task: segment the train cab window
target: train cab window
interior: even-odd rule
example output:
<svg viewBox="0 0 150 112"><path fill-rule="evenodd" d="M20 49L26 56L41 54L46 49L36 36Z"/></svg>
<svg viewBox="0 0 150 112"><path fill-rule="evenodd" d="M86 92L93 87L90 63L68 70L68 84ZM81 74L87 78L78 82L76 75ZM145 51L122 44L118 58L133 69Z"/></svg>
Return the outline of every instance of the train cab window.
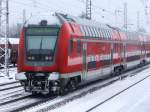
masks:
<svg viewBox="0 0 150 112"><path fill-rule="evenodd" d="M81 40L77 40L77 53L80 54L81 52Z"/></svg>

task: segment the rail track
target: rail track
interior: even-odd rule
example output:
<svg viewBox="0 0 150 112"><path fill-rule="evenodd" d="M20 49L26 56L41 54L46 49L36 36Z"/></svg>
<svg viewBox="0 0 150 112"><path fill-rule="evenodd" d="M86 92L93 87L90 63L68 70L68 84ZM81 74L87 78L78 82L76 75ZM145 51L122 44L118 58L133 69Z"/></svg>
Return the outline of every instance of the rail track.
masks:
<svg viewBox="0 0 150 112"><path fill-rule="evenodd" d="M92 92L96 91L113 83L117 81L118 80L123 79L128 76L133 76L140 72L141 71L149 67L150 67L150 65L147 65L140 68L128 72L116 77L110 78L103 80L102 79L100 83L99 80L79 87L73 93L69 93L69 94L61 97L53 96L33 96L30 94L25 93L23 89L19 84L19 82L14 82L3 84L0 85L0 93L3 92L5 92L1 95L0 96L0 111L4 111L2 112L8 111L12 112L21 111L27 111L34 108L38 107L43 104L47 104L53 102L53 101L56 102L48 106L38 110L40 112L53 110L62 106L76 99L78 99ZM67 96L69 95L69 97ZM8 107L10 108L7 108Z"/></svg>
<svg viewBox="0 0 150 112"><path fill-rule="evenodd" d="M20 83L17 81L12 82L3 84L0 84L0 93L6 91L17 88L21 87Z"/></svg>
<svg viewBox="0 0 150 112"><path fill-rule="evenodd" d="M135 75L141 71L143 71L143 70L148 68L149 66L150 68L150 65L145 65L147 66L144 66L140 68L136 69L132 71L127 72L119 76L114 76L116 77L106 79L101 81L102 82L96 81L86 85L81 86L76 90L74 92L67 95L63 96L59 98L57 98L52 101L51 100L43 101L43 106L44 105L47 105L43 108L39 108L42 104L42 103L38 104L34 106L31 105L30 108L19 109L19 111L26 111L24 112L33 111L42 112L51 111L58 108L63 106L70 102L71 102L84 96L85 96L90 93L94 92L98 90L100 90L100 89L112 84L113 83L121 79L124 79L129 76L131 77ZM141 81L136 82L135 84L142 81L143 80L146 78L145 76L145 78L140 80ZM134 84L132 85L130 86L132 87ZM38 109L36 110L37 107ZM149 77L148 75L147 77ZM122 91L123 93L123 90Z"/></svg>
<svg viewBox="0 0 150 112"><path fill-rule="evenodd" d="M107 102L114 98L115 97L128 90L134 86L140 83L146 79L150 77L150 75L147 76L135 83L126 88L119 92L114 95L111 96L103 101L102 101L96 105L86 111L86 112L90 112L95 109L101 105L102 105Z"/></svg>

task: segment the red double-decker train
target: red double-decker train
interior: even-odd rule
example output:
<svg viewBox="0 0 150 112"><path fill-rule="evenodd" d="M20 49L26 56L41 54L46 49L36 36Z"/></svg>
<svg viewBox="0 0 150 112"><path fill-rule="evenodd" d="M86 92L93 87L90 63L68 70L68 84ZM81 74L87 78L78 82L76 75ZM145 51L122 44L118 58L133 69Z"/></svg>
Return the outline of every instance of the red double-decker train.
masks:
<svg viewBox="0 0 150 112"><path fill-rule="evenodd" d="M125 70L150 61L150 35L144 34L137 32L130 32L121 30L110 26L105 24L101 24L97 22L89 20L79 18L64 14L56 13L55 17L57 21L55 24L49 24L44 20L39 24L30 24L26 27L23 28L20 37L19 51L18 62L18 74L16 74L16 79L19 80L24 87L26 92L39 93L45 93L43 94L59 92L61 93L67 90L73 89L77 86L91 81L106 77L112 75L117 75Z"/></svg>

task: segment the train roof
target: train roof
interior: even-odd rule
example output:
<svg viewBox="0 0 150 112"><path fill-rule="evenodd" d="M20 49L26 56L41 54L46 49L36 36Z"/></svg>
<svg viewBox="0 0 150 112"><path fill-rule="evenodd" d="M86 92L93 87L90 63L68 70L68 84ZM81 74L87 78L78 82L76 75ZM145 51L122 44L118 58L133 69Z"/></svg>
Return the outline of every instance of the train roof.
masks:
<svg viewBox="0 0 150 112"><path fill-rule="evenodd" d="M59 18L53 15L48 17L38 17L36 22L36 21L31 18L30 20L27 21L24 26L26 27L26 26L36 26L39 25L41 23L41 19L43 21L43 20L46 20L47 21L47 25L59 26L60 27L62 23L60 22L60 20L58 19ZM38 21L38 22L37 22Z"/></svg>
<svg viewBox="0 0 150 112"><path fill-rule="evenodd" d="M84 18L77 17L66 14L56 13L56 15L62 24L63 23L66 21L68 22L72 22L82 25L94 27L106 29L112 29L109 25L100 23L100 22L95 21L86 19Z"/></svg>
<svg viewBox="0 0 150 112"><path fill-rule="evenodd" d="M19 38L8 38L8 40L10 43L11 44L19 44ZM4 37L0 37L0 44L5 44L5 38Z"/></svg>

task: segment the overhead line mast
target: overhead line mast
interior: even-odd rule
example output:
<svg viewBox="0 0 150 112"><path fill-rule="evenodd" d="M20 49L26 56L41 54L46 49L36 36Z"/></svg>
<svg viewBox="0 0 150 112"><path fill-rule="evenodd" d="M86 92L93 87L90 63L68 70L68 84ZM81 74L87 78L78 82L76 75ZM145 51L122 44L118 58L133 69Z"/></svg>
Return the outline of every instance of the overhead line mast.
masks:
<svg viewBox="0 0 150 112"><path fill-rule="evenodd" d="M6 22L5 26L6 24L5 35L5 72L8 77L9 75L9 70L8 63L9 57L8 48L8 44L9 30L9 7L8 0L6 0Z"/></svg>
<svg viewBox="0 0 150 112"><path fill-rule="evenodd" d="M0 0L0 45L1 43L0 50L0 60L1 60L0 62L0 66L4 67L5 69L4 73L3 71L4 75L5 75L9 77L9 65L8 67L9 61L9 54L8 45L9 29L9 3L8 5L9 0L3 1L4 0ZM3 31L2 27L2 25L5 29ZM5 8L2 8L4 3L5 7L4 5ZM2 20L3 19L5 20Z"/></svg>
<svg viewBox="0 0 150 112"><path fill-rule="evenodd" d="M92 4L91 0L86 0L86 18L90 20L92 19L92 11L91 6L92 8Z"/></svg>

